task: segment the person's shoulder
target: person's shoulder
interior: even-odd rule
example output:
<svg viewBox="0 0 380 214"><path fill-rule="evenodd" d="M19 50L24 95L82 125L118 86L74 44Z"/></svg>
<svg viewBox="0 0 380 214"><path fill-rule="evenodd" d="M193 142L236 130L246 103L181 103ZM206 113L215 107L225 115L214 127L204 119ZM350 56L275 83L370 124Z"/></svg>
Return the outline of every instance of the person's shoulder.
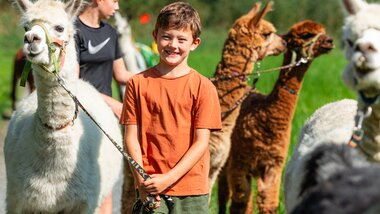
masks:
<svg viewBox="0 0 380 214"><path fill-rule="evenodd" d="M210 87L215 87L214 85L209 78L206 77L194 69L193 70L193 74L198 80L199 78L200 83L203 85Z"/></svg>
<svg viewBox="0 0 380 214"><path fill-rule="evenodd" d="M107 29L108 30L115 31L116 33L116 29L110 24L106 22L102 21L100 22L103 24L101 24L103 28Z"/></svg>
<svg viewBox="0 0 380 214"><path fill-rule="evenodd" d="M144 79L153 75L154 75L154 73L153 68L149 68L145 70L140 72L141 73L138 73L134 75L130 78L133 82L134 81L141 79Z"/></svg>

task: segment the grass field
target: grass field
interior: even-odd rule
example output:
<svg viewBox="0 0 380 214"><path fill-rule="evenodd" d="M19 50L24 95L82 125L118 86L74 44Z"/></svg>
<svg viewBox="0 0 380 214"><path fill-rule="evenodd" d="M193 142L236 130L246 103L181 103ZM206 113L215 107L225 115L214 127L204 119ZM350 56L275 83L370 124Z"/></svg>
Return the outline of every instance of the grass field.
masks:
<svg viewBox="0 0 380 214"><path fill-rule="evenodd" d="M316 109L325 104L331 102L345 98L353 98L354 94L347 88L342 83L340 76L344 66L345 62L342 52L338 47L330 53L315 60L305 77L302 90L299 95L298 104L292 124L292 138L289 153L290 155L297 140L299 130L305 121ZM22 30L15 27L8 30L9 31L0 30L0 43L1 47L0 52L0 113L9 110L11 103L9 97L12 74L13 60L14 55L22 43ZM211 76L215 70L216 64L219 62L222 48L227 32L219 30L213 31L206 29L202 35L202 42L199 48L191 54L189 62L194 68L206 76ZM278 71L261 75L260 79L257 86L258 90L264 93L269 93L277 77ZM268 57L261 65L262 69L277 67L281 65L283 55L275 57ZM0 15L1 26L5 26L5 22L9 22L13 26L17 26L14 22L15 19L5 19L6 16ZM213 193L211 208L211 213L217 213L217 205L215 195ZM278 213L285 213L283 205L281 202ZM336 44L340 44L337 40Z"/></svg>

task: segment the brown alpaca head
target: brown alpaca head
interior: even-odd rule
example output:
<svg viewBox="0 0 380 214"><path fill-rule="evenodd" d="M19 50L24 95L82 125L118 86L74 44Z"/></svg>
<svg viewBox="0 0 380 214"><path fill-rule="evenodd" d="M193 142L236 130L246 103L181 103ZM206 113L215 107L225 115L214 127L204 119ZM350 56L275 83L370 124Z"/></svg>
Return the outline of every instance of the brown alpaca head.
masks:
<svg viewBox="0 0 380 214"><path fill-rule="evenodd" d="M327 53L334 48L333 39L327 35L325 29L322 25L309 20L305 20L307 21L302 21L297 23L293 25L288 33L283 36L283 37L287 44L288 51L295 51L298 57L308 57L311 59L319 56L323 54Z"/></svg>
<svg viewBox="0 0 380 214"><path fill-rule="evenodd" d="M230 29L228 41L233 41L234 46L230 47L236 50L241 49L245 49L249 48L251 53L255 56L252 56L252 60L260 60L269 55L276 55L282 53L286 48L285 43L281 37L276 34L276 30L274 26L269 22L264 19L265 15L271 10L272 5L270 1L260 12L261 3L256 3L250 11L235 21L234 26Z"/></svg>

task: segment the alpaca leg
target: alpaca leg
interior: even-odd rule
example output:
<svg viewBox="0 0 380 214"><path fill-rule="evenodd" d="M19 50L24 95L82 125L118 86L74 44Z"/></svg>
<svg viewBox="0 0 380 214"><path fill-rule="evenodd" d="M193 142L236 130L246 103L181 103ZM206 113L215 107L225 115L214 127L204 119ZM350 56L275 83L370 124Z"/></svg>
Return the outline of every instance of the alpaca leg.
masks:
<svg viewBox="0 0 380 214"><path fill-rule="evenodd" d="M226 206L230 197L230 193L227 178L226 167L224 167L218 177L218 196L219 210L219 214L225 214L226 212Z"/></svg>
<svg viewBox="0 0 380 214"><path fill-rule="evenodd" d="M281 180L282 168L281 166L278 166L274 167L270 167L270 168L266 170L266 172L263 177L258 178L257 183L258 192L257 195L257 202L258 208L260 213L267 214L276 214L279 202L279 196Z"/></svg>
<svg viewBox="0 0 380 214"><path fill-rule="evenodd" d="M212 142L210 142L209 150L210 152L210 161L211 159L210 165L209 178L210 192L212 192L213 185L214 185L219 174L222 169L227 161L231 146L230 141L228 140L222 140L223 136L222 135L221 137L219 133L213 132L212 134L213 139L218 141L218 143ZM223 128L223 133L228 134L228 131L224 132L224 126Z"/></svg>
<svg viewBox="0 0 380 214"><path fill-rule="evenodd" d="M232 192L231 201L230 213L237 214L252 213L252 207L251 203L250 198L252 198L251 184L252 178L248 173L240 168L233 168L228 174L228 178L229 186ZM228 168L231 169L231 167Z"/></svg>
<svg viewBox="0 0 380 214"><path fill-rule="evenodd" d="M135 194L134 179L128 161L127 162L124 158L124 178L122 194L122 199L121 203L122 203L121 213L124 214L130 214L132 210L133 205L135 201Z"/></svg>

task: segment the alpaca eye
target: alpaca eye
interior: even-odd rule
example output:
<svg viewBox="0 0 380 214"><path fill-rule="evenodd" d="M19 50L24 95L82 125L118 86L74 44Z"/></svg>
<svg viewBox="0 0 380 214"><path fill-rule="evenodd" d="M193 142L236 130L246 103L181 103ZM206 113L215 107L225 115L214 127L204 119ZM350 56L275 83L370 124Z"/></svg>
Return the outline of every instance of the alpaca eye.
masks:
<svg viewBox="0 0 380 214"><path fill-rule="evenodd" d="M266 40L270 37L271 33L267 33L263 34L263 36Z"/></svg>
<svg viewBox="0 0 380 214"><path fill-rule="evenodd" d="M346 39L347 44L351 47L353 47L353 45L354 45L352 40L348 39Z"/></svg>
<svg viewBox="0 0 380 214"><path fill-rule="evenodd" d="M62 33L64 31L64 27L57 25L56 27L55 25L55 30L58 32Z"/></svg>
<svg viewBox="0 0 380 214"><path fill-rule="evenodd" d="M301 35L301 38L305 40L309 39L315 36L313 35L315 34L309 33L305 33Z"/></svg>
<svg viewBox="0 0 380 214"><path fill-rule="evenodd" d="M26 32L30 30L30 26L29 25L25 25L24 28L24 29Z"/></svg>

